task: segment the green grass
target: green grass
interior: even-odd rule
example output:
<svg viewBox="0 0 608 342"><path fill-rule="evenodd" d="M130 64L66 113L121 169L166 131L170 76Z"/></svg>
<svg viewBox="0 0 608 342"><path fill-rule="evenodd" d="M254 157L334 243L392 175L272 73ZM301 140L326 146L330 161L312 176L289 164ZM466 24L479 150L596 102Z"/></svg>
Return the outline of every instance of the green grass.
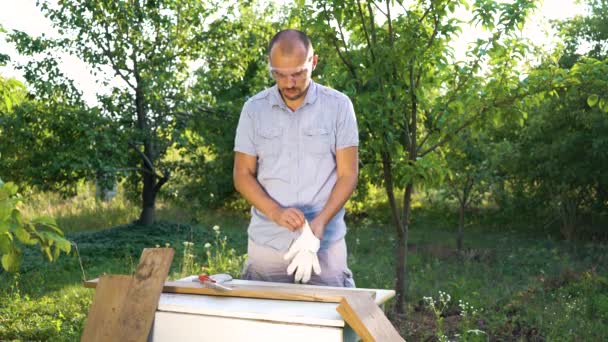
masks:
<svg viewBox="0 0 608 342"><path fill-rule="evenodd" d="M409 284L406 317L391 317L407 340L437 340L439 336L447 336L450 340L485 341L487 335L491 341L608 341L608 245L604 242L584 242L568 243L554 238L544 232L539 233L522 223L500 221L500 217L479 220L466 229L464 253L455 252L453 215L446 215L440 210L431 211L417 208L410 232L410 252L408 256ZM159 223L149 228L130 224L139 211L121 198L109 203L100 203L90 199L90 194L77 201L46 197L52 204L44 206L44 195L31 207L25 208L29 214L42 213L54 215L78 247L80 259L75 251L53 263L45 262L37 249L27 249L19 275L0 273L0 341L13 339L67 341L79 339L93 291L81 287L82 278L93 278L105 273L128 274L133 272L143 248L168 244L177 249L170 275L175 278L197 272L203 265L217 270L228 267L233 274L239 271L229 261L246 252L246 233L247 219L243 214L226 211L193 211L160 203L158 213ZM380 206L349 222L348 244L350 264L359 287L390 288L394 287L394 257L395 239L393 229L386 221L387 210ZM431 297L438 301L439 291L449 294L450 300L436 317L422 298ZM477 312L465 315L458 301L467 302ZM477 336L466 332L473 328L484 332ZM184 254L192 257L184 271ZM220 226L220 234L213 230L214 225ZM191 246L184 245L184 241L194 242Z"/></svg>

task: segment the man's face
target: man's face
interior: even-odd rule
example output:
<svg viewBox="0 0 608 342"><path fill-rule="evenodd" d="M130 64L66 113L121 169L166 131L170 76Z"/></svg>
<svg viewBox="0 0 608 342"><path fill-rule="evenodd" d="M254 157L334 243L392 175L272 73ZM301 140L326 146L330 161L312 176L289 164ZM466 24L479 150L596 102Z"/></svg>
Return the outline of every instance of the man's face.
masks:
<svg viewBox="0 0 608 342"><path fill-rule="evenodd" d="M282 95L286 100L295 101L304 97L310 83L312 71L316 65L317 59L312 50L307 52L303 45L295 49L289 54L282 53L278 46L274 46L270 54L269 63L270 73L275 80Z"/></svg>

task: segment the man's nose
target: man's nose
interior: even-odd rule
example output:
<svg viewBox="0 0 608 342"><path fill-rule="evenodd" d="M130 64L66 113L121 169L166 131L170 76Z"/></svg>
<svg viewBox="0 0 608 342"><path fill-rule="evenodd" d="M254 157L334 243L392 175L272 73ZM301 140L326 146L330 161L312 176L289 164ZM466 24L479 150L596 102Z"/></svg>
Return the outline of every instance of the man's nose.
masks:
<svg viewBox="0 0 608 342"><path fill-rule="evenodd" d="M288 75L287 78L287 83L288 87L292 87L295 86L296 82L296 77L292 75Z"/></svg>

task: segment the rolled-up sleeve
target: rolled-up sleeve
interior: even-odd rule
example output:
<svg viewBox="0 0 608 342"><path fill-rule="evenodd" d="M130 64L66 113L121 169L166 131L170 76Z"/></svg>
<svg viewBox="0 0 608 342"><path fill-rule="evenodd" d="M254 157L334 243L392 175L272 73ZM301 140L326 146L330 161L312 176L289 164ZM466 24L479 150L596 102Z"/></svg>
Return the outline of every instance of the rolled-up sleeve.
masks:
<svg viewBox="0 0 608 342"><path fill-rule="evenodd" d="M359 145L359 140L357 122L352 102L346 97L337 118L336 137L336 149L340 149Z"/></svg>
<svg viewBox="0 0 608 342"><path fill-rule="evenodd" d="M253 156L257 156L254 140L254 134L255 130L253 120L250 113L247 110L247 103L241 112L236 132L234 148L234 151L244 153Z"/></svg>

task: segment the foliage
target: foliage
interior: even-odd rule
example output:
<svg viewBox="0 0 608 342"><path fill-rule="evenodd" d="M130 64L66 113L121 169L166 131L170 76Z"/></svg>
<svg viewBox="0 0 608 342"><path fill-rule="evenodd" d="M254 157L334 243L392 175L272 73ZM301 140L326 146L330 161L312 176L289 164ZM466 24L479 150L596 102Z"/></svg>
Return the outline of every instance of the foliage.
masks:
<svg viewBox="0 0 608 342"><path fill-rule="evenodd" d="M6 55L8 54L0 53L0 66L5 66L10 60L10 56ZM6 33L6 31L2 25L1 23L0 26L0 34L2 34Z"/></svg>
<svg viewBox="0 0 608 342"><path fill-rule="evenodd" d="M13 112L13 107L21 103L26 100L27 93L24 84L17 80L13 78L7 79L0 77L0 113L4 121L8 113Z"/></svg>
<svg viewBox="0 0 608 342"><path fill-rule="evenodd" d="M463 250L464 240L465 212L471 205L480 204L484 194L490 183L492 172L489 167L489 160L488 156L491 152L488 143L489 139L484 132L476 132L476 134L471 134L468 132L463 132L458 137L454 137L441 152L443 153L446 165L447 173L444 189L449 198L453 198L457 200L458 204L459 219L456 243L458 250Z"/></svg>
<svg viewBox="0 0 608 342"><path fill-rule="evenodd" d="M4 270L14 272L18 270L21 264L22 252L21 244L26 245L39 245L42 252L47 259L52 262L58 258L61 252L69 253L71 248L70 242L64 238L63 233L52 218L38 218L31 220L27 220L22 217L19 208L20 200L17 194L17 187L11 182L5 183L0 180L0 250L2 266Z"/></svg>
<svg viewBox="0 0 608 342"><path fill-rule="evenodd" d="M448 341L447 337L445 334L443 324L445 312L449 307L451 300L451 296L445 292L439 291L439 297L436 301L433 297L423 297L423 300L428 308L430 309L435 317L437 326L437 336L439 341L444 342Z"/></svg>
<svg viewBox="0 0 608 342"><path fill-rule="evenodd" d="M476 216L472 216L468 236L468 248L460 255L447 243L453 238L452 226L444 211L417 206L414 224L424 228L412 231L409 253L412 300L406 304L410 319L397 324L407 340L422 340L436 336L436 315L425 308L423 298L436 296L440 290L452 297L443 313L443 333L451 340L486 341L485 335L475 335L475 330L485 331L490 340L558 339L562 336L572 336L581 340L605 340L608 336L606 320L608 307L606 303L608 251L605 243L593 242L569 244L551 239L533 227L526 226L517 231L505 224L491 228ZM24 261L19 278L7 273L0 273L0 339L21 338L27 337L34 340L75 340L79 337L92 295L92 291L81 287L82 275L75 252L52 263L44 263L41 256L30 249L24 250ZM226 253L233 247L239 256L246 252L245 220L221 221L221 217L231 216L226 212L219 214L197 213L222 224L221 234L216 233L212 224L195 224L162 222L150 227L126 225L102 231L67 234L78 244L87 278L92 278L104 273L128 274L134 271L142 248L169 243L176 249L176 258L171 271L171 278L180 278L181 265L178 256L185 253L183 241L193 241L191 252L194 263L205 264L207 259L205 244L209 243L212 257L219 253L222 241L226 241ZM364 288L390 288L394 280L391 271L396 263L391 248L396 242L390 225L374 220L362 222L349 220L350 231L346 238L349 249L349 263L358 286ZM494 214L485 219L489 222L497 222L501 218ZM201 272L201 268L194 268L189 275Z"/></svg>
<svg viewBox="0 0 608 342"><path fill-rule="evenodd" d="M247 255L237 255L234 248L228 248L226 236L220 237L221 232L220 227L216 225L213 228L215 236L213 244L207 242L204 246L205 250L206 260L202 267L202 272L209 275L221 273L227 273L236 278L240 277Z"/></svg>
<svg viewBox="0 0 608 342"><path fill-rule="evenodd" d="M42 190L57 191L65 195L75 195L79 180L96 178L100 170L107 170L121 158L117 155L112 153L120 144L118 140L112 141L108 135L113 129L111 123L107 118L101 117L98 110L85 108L82 104L37 100L29 100L13 108L13 112L6 116L0 124L0 129L3 133L3 138L15 143L5 144L0 148L3 157L0 163L2 167L1 175L22 184L26 184Z"/></svg>
<svg viewBox="0 0 608 342"><path fill-rule="evenodd" d="M78 183L75 190L79 194L67 197L59 193L34 191L23 191L22 195L27 199L27 205L22 208L21 212L24 217L28 218L40 215L54 217L58 224L65 233L69 233L98 230L131 222L138 212L137 205L127 200L122 185L118 187L117 195L110 201L100 201L96 196L95 185L90 183ZM159 215L162 220L165 216L164 203L161 201Z"/></svg>
<svg viewBox="0 0 608 342"><path fill-rule="evenodd" d="M582 57L586 56L598 59L603 59L608 57L608 47L605 42L608 41L608 25L605 19L608 15L608 3L604 0L586 0L587 11L587 15L578 16L565 20L553 23L559 30L560 35L564 38L565 50L560 59L560 65L566 68L569 68Z"/></svg>
<svg viewBox="0 0 608 342"><path fill-rule="evenodd" d="M109 151L112 160L92 171L100 174L134 171L138 172L138 177L131 177L133 186L141 190L142 198L142 212L139 219L146 224L153 222L156 196L162 187L169 179L175 164L163 162L163 156L181 135L189 118L184 113L188 102L187 83L189 76L189 64L198 59L205 41L205 18L211 14L214 4L191 0L170 0L149 2L79 1L64 1L54 4L43 2L40 7L62 37L56 39L32 38L21 32L14 32L11 36L21 53L26 55L45 54L42 61L29 63L25 66L27 82L34 86L36 95L43 98L53 98L44 95L54 92L62 84L65 93L78 100L79 94L71 89L70 82L57 71L57 61L53 55L53 51L64 51L80 58L91 67L98 77L99 85L109 85L110 89L109 94L98 94L99 108L94 110L94 116L110 120L111 129L102 129L102 139L110 143L110 149L98 151L95 156L86 151L75 150L81 159L100 160L99 155ZM89 132L86 117L76 116L71 123L76 131ZM83 146L94 145L94 139L82 138ZM110 86L108 75L115 75L119 78ZM48 155L53 155L54 150L48 150Z"/></svg>
<svg viewBox="0 0 608 342"><path fill-rule="evenodd" d="M201 206L215 208L223 206L235 199L232 176L234 136L241 108L247 99L271 84L267 69L266 47L271 38L280 28L280 24L269 20L278 10L272 3L262 8L254 3L242 2L209 24L207 44L200 48L206 63L194 72L195 79L191 91L192 101L189 109L193 117L187 132L180 141L178 146L181 158L179 181L174 187L180 198L196 199Z"/></svg>
<svg viewBox="0 0 608 342"><path fill-rule="evenodd" d="M395 287L399 303L404 302L407 288L407 244L409 233L412 195L415 185L420 188L440 183L444 175L437 149L481 119L497 119L521 95L516 91L518 80L515 68L517 61L526 51L526 45L515 36L528 14L535 6L535 2L522 0L509 3L489 1L476 1L469 7L465 1L416 1L411 3L370 1L349 3L320 0L314 2L305 14L313 20L301 19L317 38L333 51L325 48L331 62L322 66L326 83L346 92L352 98L358 113L361 140L360 155L363 165L361 171L363 178L375 185L385 187L398 240L396 255L398 262ZM488 39L479 39L470 47L465 61L455 61L450 44L460 32L462 22L455 15L456 8L462 5L471 12L474 24L478 24L492 32ZM395 192L405 191L401 201L395 197ZM402 307L396 305L396 311L403 311ZM481 68L485 63L488 67L485 71Z"/></svg>
<svg viewBox="0 0 608 342"><path fill-rule="evenodd" d="M508 139L513 153L502 155L501 160L502 169L510 174L512 184L521 189L524 197L533 197L541 208L550 209L541 214L559 222L563 236L568 239L575 238L578 226L593 225L593 218L606 213L608 179L603 171L608 162L608 141L605 137L608 133L607 99L604 94L608 93L608 60L603 61L587 58L575 64L568 70L552 64L544 64L532 72L526 81L531 93L535 94L522 103L520 108L528 113L528 118L523 127L514 129ZM590 101L591 96L600 99Z"/></svg>
<svg viewBox="0 0 608 342"><path fill-rule="evenodd" d="M213 243L205 242L204 246L204 253L201 259L201 263L198 263L193 242L187 241L183 242L184 247L179 274L175 277L182 278L193 275L204 274L211 275L224 273L229 274L234 278L239 278L247 256L246 254L238 255L235 249L228 247L228 243L227 236L220 236L221 232L219 226L215 225L213 229L215 237Z"/></svg>
<svg viewBox="0 0 608 342"><path fill-rule="evenodd" d="M32 340L55 341L69 341L78 340L84 326L84 321L92 300L92 292L78 284L67 287L58 292L52 292L38 298L21 293L19 280L20 275L15 273L9 292L3 295L3 302L0 306L0 338L8 340Z"/></svg>

